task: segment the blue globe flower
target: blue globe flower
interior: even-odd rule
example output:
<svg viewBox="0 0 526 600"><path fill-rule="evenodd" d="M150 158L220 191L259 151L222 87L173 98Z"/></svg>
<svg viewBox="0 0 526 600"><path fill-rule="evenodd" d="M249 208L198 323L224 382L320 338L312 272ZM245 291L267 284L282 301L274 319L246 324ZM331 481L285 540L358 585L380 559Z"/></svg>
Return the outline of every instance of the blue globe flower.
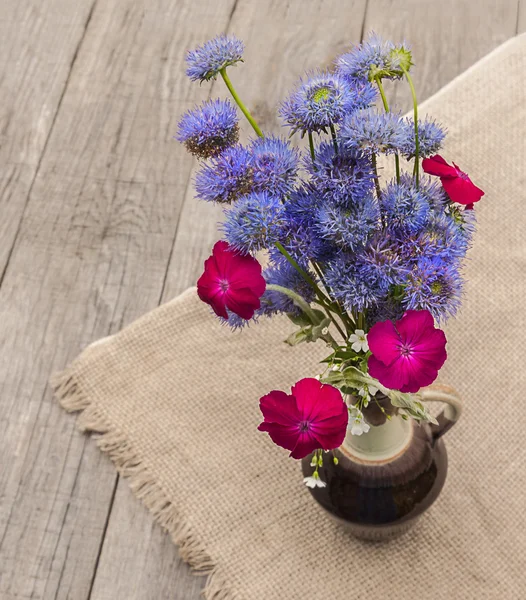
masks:
<svg viewBox="0 0 526 600"><path fill-rule="evenodd" d="M455 315L460 305L462 292L462 281L457 264L448 263L437 257L432 258L422 258L413 267L408 277L405 288L404 306L408 309L423 310L428 310L437 321L443 321L449 317Z"/></svg>
<svg viewBox="0 0 526 600"><path fill-rule="evenodd" d="M227 241L236 249L244 253L254 253L263 249L267 249L279 240L280 233L285 222L284 217L284 207L280 200L266 192L252 192L235 203L231 209L226 212L226 219L222 226Z"/></svg>
<svg viewBox="0 0 526 600"><path fill-rule="evenodd" d="M359 151L369 155L373 153L382 153L389 154L399 151L404 138L404 122L399 115L392 113L382 113L372 108L357 111L346 118L341 127L339 137L346 148L350 150Z"/></svg>
<svg viewBox="0 0 526 600"><path fill-rule="evenodd" d="M380 36L373 32L371 32L366 40L360 44L353 47L351 51L340 56L336 61L336 69L339 74L351 80L358 79L368 80L373 68L388 71L390 67L390 54L395 46L392 42L384 41Z"/></svg>
<svg viewBox="0 0 526 600"><path fill-rule="evenodd" d="M184 144L189 152L201 158L208 158L217 155L227 148L237 143L239 135L238 119L236 109L229 101L217 100L210 100L183 115L179 123L177 139Z"/></svg>
<svg viewBox="0 0 526 600"><path fill-rule="evenodd" d="M258 138L250 145L252 171L253 177L254 189L258 191L268 191L277 196L286 196L292 192L297 175L299 160L299 152L286 141L276 137L270 136L263 138Z"/></svg>
<svg viewBox="0 0 526 600"><path fill-rule="evenodd" d="M190 79L194 81L198 80L202 82L215 78L221 70L238 62L243 60L244 45L242 41L233 36L220 35L193 50L188 52L186 59L187 65L187 74Z"/></svg>
<svg viewBox="0 0 526 600"><path fill-rule="evenodd" d="M434 120L426 119L427 120L418 122L419 145L419 154L420 158L425 158L437 153L441 147L446 134L445 130ZM415 158L416 152L414 119L406 119L403 124L402 133L402 137L399 148L402 155L409 159Z"/></svg>
<svg viewBox="0 0 526 600"><path fill-rule="evenodd" d="M371 81L376 78L397 79L403 76L404 70L409 71L412 64L412 58L410 48L405 42L397 45L389 41L385 41L375 33L371 32L366 40L360 44L353 47L351 51L339 57L336 61L336 71L349 80L353 81L357 79Z"/></svg>
<svg viewBox="0 0 526 600"><path fill-rule="evenodd" d="M431 213L424 229L415 235L401 236L401 244L403 255L409 260L417 260L421 258L429 258L438 257L447 262L454 262L464 258L469 247L469 239L454 218L442 212L443 213Z"/></svg>
<svg viewBox="0 0 526 600"><path fill-rule="evenodd" d="M410 265L403 253L399 244L383 231L374 235L357 259L357 264L366 277L370 277L374 280L379 280L386 289L393 285L399 285L404 282L410 269Z"/></svg>
<svg viewBox="0 0 526 600"><path fill-rule="evenodd" d="M341 148L336 152L332 143L322 142L316 149L314 163L309 156L305 157L304 163L307 170L310 174L313 185L318 189L320 194L327 200L340 205L346 205L369 194L374 187L374 174L370 158L357 151Z"/></svg>
<svg viewBox="0 0 526 600"><path fill-rule="evenodd" d="M212 160L210 164L203 164L197 174L195 184L197 197L210 202L230 203L247 194L253 189L253 174L251 153L244 147L240 145L236 145L227 149L221 154Z"/></svg>
<svg viewBox="0 0 526 600"><path fill-rule="evenodd" d="M382 193L381 202L382 218L388 230L396 232L400 235L407 233L414 234L424 229L430 212L430 206L425 196L417 187L411 176L403 175L399 184L394 179Z"/></svg>
<svg viewBox="0 0 526 600"><path fill-rule="evenodd" d="M343 303L347 310L360 311L371 308L383 300L387 293L387 289L384 283L378 278L373 277L357 265L355 254L343 253L328 263L325 273L325 279L335 298Z"/></svg>
<svg viewBox="0 0 526 600"><path fill-rule="evenodd" d="M380 213L378 205L373 195L369 194L353 204L345 207L327 203L321 206L317 215L317 228L321 237L331 242L342 249L355 251L359 248L364 246L373 233L380 228Z"/></svg>
<svg viewBox="0 0 526 600"><path fill-rule="evenodd" d="M291 127L293 133L300 131L303 135L307 132L315 132L326 131L329 126L339 123L345 115L357 110L371 105L376 97L376 92L371 85L362 83L352 84L346 81L339 75L327 72L315 72L308 75L306 80L301 80L298 86L280 108L280 114L284 119L287 126Z"/></svg>

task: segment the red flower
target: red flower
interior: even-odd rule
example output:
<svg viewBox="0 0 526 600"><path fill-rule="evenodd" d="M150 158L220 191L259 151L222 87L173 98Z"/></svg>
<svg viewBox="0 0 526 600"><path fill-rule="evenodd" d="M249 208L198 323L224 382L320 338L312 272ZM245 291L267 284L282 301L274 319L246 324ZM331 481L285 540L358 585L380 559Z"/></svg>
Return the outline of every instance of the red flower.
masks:
<svg viewBox="0 0 526 600"><path fill-rule="evenodd" d="M444 332L435 328L432 315L426 310L420 311L408 310L401 319L394 324L390 321L379 322L372 327L368 334L367 340L372 354L368 359L369 373L389 389L397 389L403 392L416 392L423 386L431 384L436 378L447 357L446 348L446 338Z"/></svg>
<svg viewBox="0 0 526 600"><path fill-rule="evenodd" d="M228 318L227 309L246 320L252 319L255 311L260 307L260 298L264 293L266 284L261 272L261 266L256 259L248 255L242 255L231 249L226 241L218 241L214 246L212 255L205 262L205 270L197 283L197 291L201 300L210 305L216 314L224 318Z"/></svg>
<svg viewBox="0 0 526 600"><path fill-rule="evenodd" d="M290 451L293 458L300 459L317 449L329 450L339 447L345 438L348 420L348 410L339 390L330 385L324 384L313 378L305 378L296 383L293 387L290 395L280 391L273 391L260 399L260 407L265 421L259 425L258 430L268 432L274 443Z"/></svg>
<svg viewBox="0 0 526 600"><path fill-rule="evenodd" d="M423 170L428 174L440 177L442 185L444 189L452 201L464 205L472 209L474 203L480 200L484 193L481 189L474 185L468 175L462 171L454 162L452 167L440 155L436 155L429 158L424 159L422 163Z"/></svg>

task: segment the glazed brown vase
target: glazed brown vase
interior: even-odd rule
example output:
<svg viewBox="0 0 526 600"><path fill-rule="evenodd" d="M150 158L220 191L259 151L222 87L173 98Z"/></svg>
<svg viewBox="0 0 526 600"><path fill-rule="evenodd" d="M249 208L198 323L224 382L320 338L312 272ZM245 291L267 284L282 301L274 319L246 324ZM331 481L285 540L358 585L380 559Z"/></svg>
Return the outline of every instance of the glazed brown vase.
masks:
<svg viewBox="0 0 526 600"><path fill-rule="evenodd" d="M369 431L359 436L348 433L343 445L333 452L339 463L337 465L328 454L320 473L320 477L327 487L308 488L317 503L337 520L353 535L362 539L378 541L391 539L407 531L437 498L443 487L447 472L447 453L442 437L459 418L461 410L458 394L448 386L437 385L421 390L422 400L446 402L446 409L438 416L438 424L418 424L412 419L404 420L385 396L380 397L378 402L372 402L364 411L365 419L371 426ZM302 460L302 469L305 476L312 475L311 455Z"/></svg>

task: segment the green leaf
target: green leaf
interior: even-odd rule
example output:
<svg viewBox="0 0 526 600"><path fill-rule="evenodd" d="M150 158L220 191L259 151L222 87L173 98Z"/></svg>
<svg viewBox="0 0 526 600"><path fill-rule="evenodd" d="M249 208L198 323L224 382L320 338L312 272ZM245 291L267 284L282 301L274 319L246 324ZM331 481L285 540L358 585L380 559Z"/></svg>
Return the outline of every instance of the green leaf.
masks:
<svg viewBox="0 0 526 600"><path fill-rule="evenodd" d="M418 395L404 393L394 390L387 390L389 391L388 395L392 404L397 407L402 408L405 412L418 421L423 421L438 424L437 420L430 414L426 406L418 399Z"/></svg>
<svg viewBox="0 0 526 600"><path fill-rule="evenodd" d="M287 317L296 325L302 327L304 327L312 324L311 319L303 312L299 314L291 313L287 313Z"/></svg>
<svg viewBox="0 0 526 600"><path fill-rule="evenodd" d="M305 329L300 329L289 336L284 342L291 346L295 346L303 342L308 341L308 333Z"/></svg>

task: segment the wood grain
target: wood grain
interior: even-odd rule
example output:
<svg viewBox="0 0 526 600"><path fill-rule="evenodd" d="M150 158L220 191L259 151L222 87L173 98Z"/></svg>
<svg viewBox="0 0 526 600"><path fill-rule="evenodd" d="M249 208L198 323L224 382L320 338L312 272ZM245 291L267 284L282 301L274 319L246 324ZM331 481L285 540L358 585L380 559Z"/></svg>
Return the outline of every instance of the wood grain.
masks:
<svg viewBox="0 0 526 600"><path fill-rule="evenodd" d="M172 139L180 113L210 95L225 95L219 84L193 85L184 77L184 51L221 31L232 31L247 42L246 62L231 72L235 85L266 131L280 132L275 115L276 105L303 70L327 64L364 30L374 29L392 39L408 38L414 47L419 98L424 99L505 39L526 28L525 7L516 0L442 0L357 0L343 4L337 0L273 0L263 3L250 0L100 0L96 5L80 0L50 0L44 5L33 0L6 0L0 10L0 90L3 100L0 110L0 204L4 214L0 227L0 272L10 256L0 294L0 598L196 600L204 583L182 565L172 544L91 440L74 430L74 420L57 406L46 385L50 372L62 367L90 342L116 330L194 283L217 235L218 208L194 200L191 174L196 165ZM408 108L408 91L397 91L394 97L402 110Z"/></svg>
<svg viewBox="0 0 526 600"><path fill-rule="evenodd" d="M3 273L16 237L28 195L58 110L68 77L89 20L94 0L52 0L44 7L40 0L24 0L23 2L7 1L0 2L0 117L0 227L0 280Z"/></svg>
<svg viewBox="0 0 526 600"><path fill-rule="evenodd" d="M225 3L185 1L118 0L97 3L76 60L36 176L0 294L0 317L2 337L0 436L1 460L0 598L89 598L117 479L114 468L89 439L75 431L74 420L62 411L46 386L51 371L64 367L86 344L117 329L158 304L178 216L192 161L173 140L178 110L184 110L207 92L191 86L184 74L182 50L226 27L231 12ZM176 550L170 547L174 557L172 567L177 568ZM180 27L191 18L192 28Z"/></svg>
<svg viewBox="0 0 526 600"><path fill-rule="evenodd" d="M519 3L517 15L517 32L518 34L526 32L526 0L519 0Z"/></svg>

